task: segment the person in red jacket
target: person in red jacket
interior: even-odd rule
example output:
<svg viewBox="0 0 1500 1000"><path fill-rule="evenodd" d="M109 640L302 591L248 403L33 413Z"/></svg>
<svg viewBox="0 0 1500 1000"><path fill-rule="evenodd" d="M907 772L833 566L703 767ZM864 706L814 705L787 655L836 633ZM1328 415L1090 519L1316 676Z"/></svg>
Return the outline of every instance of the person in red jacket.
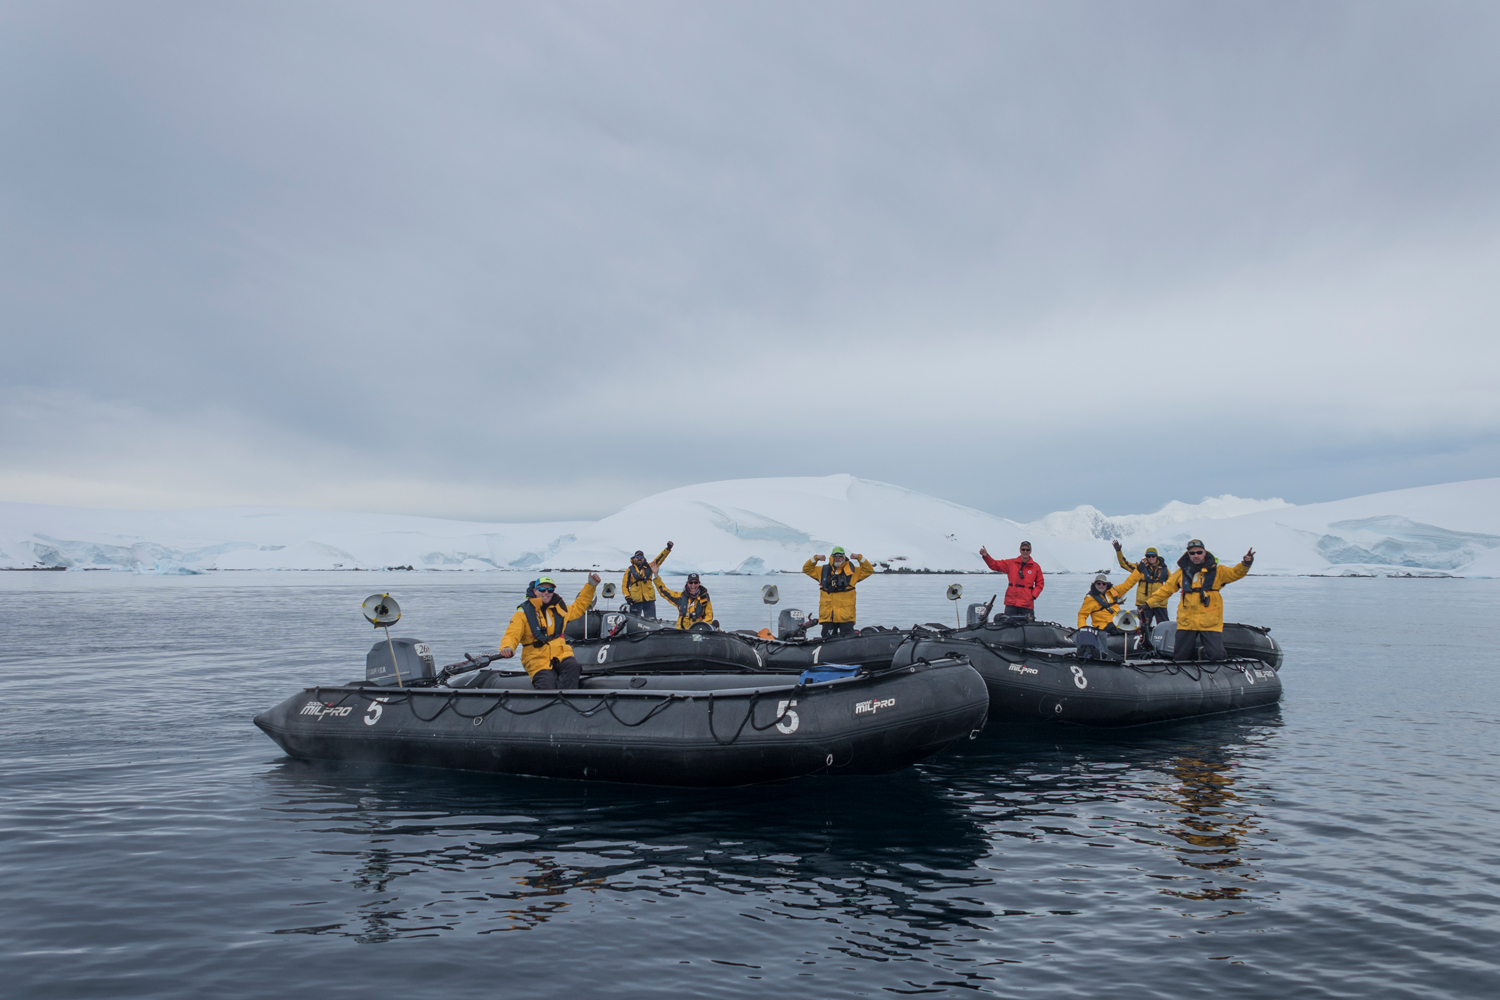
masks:
<svg viewBox="0 0 1500 1000"><path fill-rule="evenodd" d="M1039 566L1031 559L1032 545L1024 540L1020 545L1018 557L1006 560L994 560L983 546L978 552L992 570L1008 575L1009 582L1004 599L1004 613L1008 616L1022 616L1034 619L1034 605L1044 586L1044 576Z"/></svg>

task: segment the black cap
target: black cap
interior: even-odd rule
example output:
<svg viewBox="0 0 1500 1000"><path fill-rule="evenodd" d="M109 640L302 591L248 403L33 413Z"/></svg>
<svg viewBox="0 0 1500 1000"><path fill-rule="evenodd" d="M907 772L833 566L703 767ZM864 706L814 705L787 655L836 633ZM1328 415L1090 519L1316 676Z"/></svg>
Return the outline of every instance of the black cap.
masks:
<svg viewBox="0 0 1500 1000"><path fill-rule="evenodd" d="M631 559L638 559L636 558L644 559L644 552L641 550L636 550Z"/></svg>
<svg viewBox="0 0 1500 1000"><path fill-rule="evenodd" d="M696 573L689 573L687 577L687 583L700 583L699 575Z"/></svg>

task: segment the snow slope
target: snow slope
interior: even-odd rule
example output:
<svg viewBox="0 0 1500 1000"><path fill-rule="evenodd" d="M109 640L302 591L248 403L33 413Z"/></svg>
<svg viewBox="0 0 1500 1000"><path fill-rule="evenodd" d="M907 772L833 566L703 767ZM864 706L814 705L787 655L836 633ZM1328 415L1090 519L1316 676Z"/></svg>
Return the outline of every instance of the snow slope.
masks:
<svg viewBox="0 0 1500 1000"><path fill-rule="evenodd" d="M1433 486L1302 506L1224 496L1192 504L1172 502L1153 514L1108 516L1090 506L1053 514L1025 525L888 484L837 476L725 481L680 488L646 498L598 522L502 524L274 508L232 508L165 512L115 511L0 503L0 567L108 568L161 573L240 569L376 569L403 565L419 569L622 569L636 547L654 556L669 538L677 544L665 568L667 574L796 572L810 555L841 544L894 570L981 571L980 544L999 557L1012 556L1022 538L1033 541L1037 559L1049 573L1111 571L1120 578L1109 541L1120 538L1131 559L1153 544L1174 562L1188 539L1200 536L1223 560L1237 559L1253 544L1258 574L1450 574L1500 577L1500 478Z"/></svg>

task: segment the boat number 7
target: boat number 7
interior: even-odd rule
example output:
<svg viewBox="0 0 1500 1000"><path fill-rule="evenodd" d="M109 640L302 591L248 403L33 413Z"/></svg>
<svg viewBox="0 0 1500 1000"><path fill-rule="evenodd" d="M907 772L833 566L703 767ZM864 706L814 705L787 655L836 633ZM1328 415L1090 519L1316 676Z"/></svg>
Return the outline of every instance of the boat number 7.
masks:
<svg viewBox="0 0 1500 1000"><path fill-rule="evenodd" d="M777 716L779 720L776 724L776 729L784 734L793 734L799 726L799 715L793 708L798 703L794 700L783 700L778 703Z"/></svg>
<svg viewBox="0 0 1500 1000"><path fill-rule="evenodd" d="M605 643L599 650L597 654L596 661L599 664L603 664L606 662L609 649L609 645Z"/></svg>
<svg viewBox="0 0 1500 1000"><path fill-rule="evenodd" d="M1072 665L1070 667L1075 685L1080 689L1087 689L1088 682L1080 666Z"/></svg>
<svg viewBox="0 0 1500 1000"><path fill-rule="evenodd" d="M388 699L385 697L380 697L373 700L369 706L366 713L362 718L363 723L368 726L373 725L381 718L383 711L383 705Z"/></svg>

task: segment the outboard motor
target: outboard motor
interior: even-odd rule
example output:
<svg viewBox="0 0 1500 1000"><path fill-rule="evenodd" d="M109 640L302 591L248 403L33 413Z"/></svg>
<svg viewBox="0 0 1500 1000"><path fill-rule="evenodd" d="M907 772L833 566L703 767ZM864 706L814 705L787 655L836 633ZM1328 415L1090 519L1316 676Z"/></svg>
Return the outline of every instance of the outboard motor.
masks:
<svg viewBox="0 0 1500 1000"><path fill-rule="evenodd" d="M788 608L780 612L777 631L779 639L786 640L796 638L805 631L807 618L806 613L798 609Z"/></svg>
<svg viewBox="0 0 1500 1000"><path fill-rule="evenodd" d="M967 613L967 625L971 627L985 624L988 620L992 605L985 603L973 603L968 606Z"/></svg>
<svg viewBox="0 0 1500 1000"><path fill-rule="evenodd" d="M1175 621L1157 622L1152 629L1150 639L1151 645L1158 655L1171 657L1175 649L1175 637L1177 626Z"/></svg>
<svg viewBox="0 0 1500 1000"><path fill-rule="evenodd" d="M386 686L397 686L397 667L399 666L401 685L429 683L437 674L434 657L428 643L408 638L393 638L387 641L376 642L367 655L366 682Z"/></svg>

